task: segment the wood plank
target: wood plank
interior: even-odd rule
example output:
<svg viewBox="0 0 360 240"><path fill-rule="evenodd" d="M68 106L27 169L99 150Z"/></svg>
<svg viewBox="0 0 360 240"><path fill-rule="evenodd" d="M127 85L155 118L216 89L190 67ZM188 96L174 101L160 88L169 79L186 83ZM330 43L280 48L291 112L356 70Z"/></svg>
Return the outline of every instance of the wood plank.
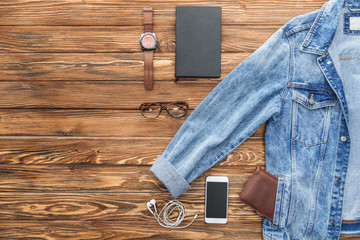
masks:
<svg viewBox="0 0 360 240"><path fill-rule="evenodd" d="M124 224L119 224L115 221L102 221L98 220L90 221L49 221L33 220L29 221L19 220L20 221L8 220L0 221L1 226L0 237L4 237L7 239L47 239L51 240L58 239L85 239L89 240L94 239L159 239L163 239L167 240L172 239L256 239L261 240L261 222L252 220L250 223L240 219L237 219L224 225L213 224L209 225L204 223L200 220L196 220L193 225L185 229L166 229L159 226L154 218L147 217L138 224L131 222ZM143 210L143 215L148 215L147 210Z"/></svg>
<svg viewBox="0 0 360 240"><path fill-rule="evenodd" d="M126 109L139 109L140 104L147 102L170 101L184 101L188 103L190 108L193 109L206 97L217 84L217 82L196 83L194 82L156 82L152 91L145 90L143 82L133 83L127 83L114 81L110 82L105 81L87 82L49 81L16 82L0 82L0 92L6 93L0 99L0 108L77 108Z"/></svg>
<svg viewBox="0 0 360 240"><path fill-rule="evenodd" d="M168 115L166 111L162 112L159 117L151 119L143 117L139 110L119 110L83 109L76 110L62 109L0 109L0 136L19 136L23 135L28 136L80 136L103 137L173 137L187 117L193 111L188 111L186 116L179 118L173 118ZM254 134L254 136L264 136L264 127Z"/></svg>
<svg viewBox="0 0 360 240"><path fill-rule="evenodd" d="M29 238L34 239L89 239L131 239L163 239L167 240L172 239L242 239L262 240L261 226L261 222L253 220L247 222L241 219L237 219L236 222L230 222L224 225L217 225L215 224L198 227L200 221L195 221L192 226L185 229L174 229L170 230L158 227L153 224L154 219L151 219L151 222L144 222L140 225L137 225L132 222L125 226L120 226L112 221L63 221L15 220L0 220L1 227L0 236L9 239L25 239ZM339 240L359 240L360 237L351 237L341 236Z"/></svg>
<svg viewBox="0 0 360 240"><path fill-rule="evenodd" d="M166 188L149 170L150 166L98 165L81 164L63 165L28 165L21 164L14 165L0 164L0 192L7 193L17 192L26 193L83 193L87 192L96 193L116 193L120 194L131 193L136 193L169 194ZM257 165L264 166L264 161L240 166L232 166L216 165L205 172L198 178L190 184L191 188L183 195L194 194L204 194L205 180L207 176L228 176L230 183L230 194L238 194L254 170Z"/></svg>
<svg viewBox="0 0 360 240"><path fill-rule="evenodd" d="M0 220L1 227L0 236L7 239L47 239L51 240L58 239L67 239L71 240L76 239L131 239L170 239L243 239L262 240L261 227L261 221L257 220L253 220L249 221L239 218L224 225L208 224L204 226L200 218L194 222L192 226L185 229L172 229L172 230L161 228L154 223L155 219L151 218L147 221L143 221L138 225L131 222L124 226L112 221L102 221L98 220L88 221L64 221L18 220ZM348 237L342 236L339 240L359 240L359 237Z"/></svg>
<svg viewBox="0 0 360 240"><path fill-rule="evenodd" d="M50 109L6 109L0 111L0 135L7 136L23 136L87 136L100 137L104 136L109 137L172 137L177 131L186 118L173 118L167 115L166 111L157 118L153 119L149 119L142 116L139 110L96 110L92 109L82 110L64 110L60 109L56 110Z"/></svg>
<svg viewBox="0 0 360 240"><path fill-rule="evenodd" d="M75 80L81 81L88 80L115 80L138 81L143 81L144 77L143 53L137 52L135 53L74 53L70 54L66 53L0 53L0 80L18 80L22 81L35 80L64 80L62 81ZM160 81L173 81L175 72L175 52L157 52L154 57L154 76L155 82ZM181 81L218 81L222 79L251 54L252 53L222 53L221 70L222 73L220 78L181 78ZM171 46L169 44L169 48L175 49L175 45Z"/></svg>
<svg viewBox="0 0 360 240"><path fill-rule="evenodd" d="M81 220L88 221L115 221L121 226L125 226L132 222L136 222L140 223L149 222L153 227L157 227L156 222L152 215L147 210L146 203L151 199L156 198L158 210L167 202L173 200L170 195L160 194L153 195L148 193L140 194L131 193L127 194L101 193L58 193L54 194L50 193L0 193L1 200L0 207L1 214L0 220L45 220L49 221L62 220L68 220L77 221ZM240 224L250 220L257 224L262 219L249 207L239 200L238 193L229 194L229 224L237 222ZM204 205L205 201L204 194L188 195L179 197L179 201L183 202L187 208L187 216L194 216L199 210L196 227L206 226L204 219ZM241 217L243 221L238 221Z"/></svg>
<svg viewBox="0 0 360 240"><path fill-rule="evenodd" d="M0 52L6 52L13 53L17 52L46 53L79 53L83 52L88 53L114 53L118 52L127 53L142 52L139 42L139 38L143 30L143 26L43 26L0 26ZM224 25L222 28L222 53L228 52L245 53L253 52L265 42L281 25L266 25L252 26ZM159 42L159 46L156 51L155 55L159 52L174 52L175 36L175 25L162 25L153 27Z"/></svg>
<svg viewBox="0 0 360 240"><path fill-rule="evenodd" d="M149 166L153 164L157 156L161 155L172 138L120 138L116 139L112 138L77 138L73 139L63 138L14 138L11 137L7 138L0 138L0 164L76 164L126 165L142 165ZM265 156L264 138L249 138L224 160L217 165L236 166L262 164Z"/></svg>
<svg viewBox="0 0 360 240"><path fill-rule="evenodd" d="M0 25L138 25L142 25L142 7L151 5L154 9L154 25L163 25L168 23L175 24L175 6L180 5L179 1L139 0L128 1L124 0L84 0L80 1L68 0L47 1L29 0L19 0L15 1L4 1L0 2ZM222 19L223 25L232 24L282 24L294 17L320 8L327 1L323 0L303 1L283 1L265 0L239 1L234 0L212 1L188 0L186 1L181 1L181 5L186 5L205 6L209 5L222 7Z"/></svg>
<svg viewBox="0 0 360 240"><path fill-rule="evenodd" d="M94 223L103 222L116 222L116 226L122 230L123 234L145 228L156 230L149 235L160 234L160 236L167 236L168 230L161 228L146 207L146 202L153 198L156 198L159 211L164 204L171 200L171 197L163 194L159 195L147 194L112 194L106 193L94 194L90 193L84 194L73 193L75 194L62 193L58 194L40 193L28 193L22 194L17 193L7 194L0 193L1 200L0 209L2 213L0 217L0 224L4 221L9 221L26 222L23 220L30 220L35 222L42 221L55 223L61 220L66 227L66 223L76 221L82 222L86 225L90 221ZM241 226L242 234L250 234L253 236L259 235L261 230L261 218L255 214L253 210L240 201L237 194L229 194L229 212L228 223L220 228L216 225L209 225L204 222L204 194L199 195L193 195L181 196L179 200L184 203L187 208L187 214L183 224L184 225L190 222L195 214L199 211L199 215L191 227L187 228L186 232L190 231L194 234L199 234L202 230L211 236L217 231L216 235L225 236L239 236L236 230ZM59 234L64 230L53 227L49 227L48 229ZM2 225L2 232L11 226L6 225ZM112 229L110 226L104 229ZM173 232L169 236L174 236ZM133 239L135 235L131 235Z"/></svg>

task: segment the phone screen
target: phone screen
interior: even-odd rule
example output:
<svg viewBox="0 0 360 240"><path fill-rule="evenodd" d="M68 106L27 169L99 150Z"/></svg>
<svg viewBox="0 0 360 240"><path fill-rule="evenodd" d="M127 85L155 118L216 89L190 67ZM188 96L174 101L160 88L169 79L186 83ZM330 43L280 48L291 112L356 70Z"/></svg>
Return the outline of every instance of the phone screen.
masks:
<svg viewBox="0 0 360 240"><path fill-rule="evenodd" d="M226 218L227 216L227 183L225 182L207 182L207 186L206 207L206 217L209 218Z"/></svg>

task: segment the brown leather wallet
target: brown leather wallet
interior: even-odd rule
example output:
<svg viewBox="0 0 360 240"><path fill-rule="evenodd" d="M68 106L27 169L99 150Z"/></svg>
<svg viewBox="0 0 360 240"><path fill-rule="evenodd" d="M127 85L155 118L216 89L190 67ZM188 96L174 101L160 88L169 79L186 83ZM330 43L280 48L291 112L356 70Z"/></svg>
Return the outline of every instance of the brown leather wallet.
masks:
<svg viewBox="0 0 360 240"><path fill-rule="evenodd" d="M239 195L240 199L251 207L255 209L257 214L261 216L264 216L273 221L274 212L278 181L277 177L274 176L265 170L258 166L250 177Z"/></svg>

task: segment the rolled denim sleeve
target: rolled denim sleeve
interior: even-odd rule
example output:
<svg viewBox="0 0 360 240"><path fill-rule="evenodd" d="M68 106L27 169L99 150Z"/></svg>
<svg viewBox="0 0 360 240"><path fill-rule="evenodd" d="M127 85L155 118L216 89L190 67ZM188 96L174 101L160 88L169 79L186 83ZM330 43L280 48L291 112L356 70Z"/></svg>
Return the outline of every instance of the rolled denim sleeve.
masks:
<svg viewBox="0 0 360 240"><path fill-rule="evenodd" d="M189 189L191 182L212 166L222 160L239 146L249 136L271 117L280 112L282 96L285 91L289 76L291 50L289 42L282 29L278 29L263 45L225 77L209 94L188 117L165 150L156 160L150 170L168 189L173 198L176 198Z"/></svg>

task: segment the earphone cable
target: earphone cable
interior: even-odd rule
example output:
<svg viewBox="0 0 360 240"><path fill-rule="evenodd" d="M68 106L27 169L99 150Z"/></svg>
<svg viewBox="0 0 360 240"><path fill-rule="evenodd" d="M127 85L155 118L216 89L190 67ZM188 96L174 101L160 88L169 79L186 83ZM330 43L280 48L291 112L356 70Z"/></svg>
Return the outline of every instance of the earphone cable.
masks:
<svg viewBox="0 0 360 240"><path fill-rule="evenodd" d="M156 215L155 213L154 215L155 217L158 222L162 227L169 228L185 228L192 224L195 220L199 213L199 211L197 212L192 221L188 224L187 225L178 227L184 219L186 215L186 208L184 204L176 200L171 200L173 201L168 202L161 210L158 214L155 210ZM174 210L178 210L179 213L177 219L174 221L170 220L169 217L172 213ZM160 217L163 212L163 218Z"/></svg>

